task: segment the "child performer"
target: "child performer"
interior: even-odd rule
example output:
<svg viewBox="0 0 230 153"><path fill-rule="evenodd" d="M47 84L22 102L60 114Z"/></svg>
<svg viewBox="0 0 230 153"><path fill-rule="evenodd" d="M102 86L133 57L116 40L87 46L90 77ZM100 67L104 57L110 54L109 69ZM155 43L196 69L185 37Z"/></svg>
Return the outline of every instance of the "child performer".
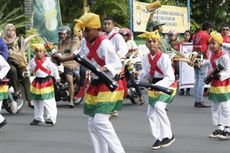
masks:
<svg viewBox="0 0 230 153"><path fill-rule="evenodd" d="M221 47L223 43L223 39L220 33L213 31L212 33L211 31L210 48L212 55L210 61L212 68L215 69L219 63L221 65L225 68L223 69L211 83L209 98L212 102L212 117L213 123L216 127L216 130L211 134L208 136L211 138L230 139L230 66L230 59L228 55L224 53L225 52L221 50Z"/></svg>
<svg viewBox="0 0 230 153"><path fill-rule="evenodd" d="M138 36L146 38L146 45L150 52L143 60L143 70L139 77L139 81L151 79L149 81L154 84L174 89L173 95L168 95L163 93L148 89L149 103L147 112L147 116L150 124L151 134L155 137L156 141L152 146L153 151L162 147L166 147L172 144L175 140L174 136L172 133L170 122L165 109L167 104L172 102L176 93L177 83L175 80L174 70L173 70L171 61L168 55L164 53L160 50L161 46L161 39L158 30L152 32L146 32Z"/></svg>
<svg viewBox="0 0 230 153"><path fill-rule="evenodd" d="M57 68L54 63L52 63L50 59L46 56L46 52L45 48L43 44L33 44L32 47L35 52L35 57L30 61L29 66L29 70L35 75L35 79L33 81L31 85L30 91L31 91L32 100L34 100L34 118L32 122L29 124L33 125L37 125L40 124L45 121L43 116L44 110L45 107L47 117L46 118L45 123L48 124L53 125L56 123L57 111L56 103L54 95L55 95L54 90L54 85L53 78L51 77L55 77L56 80L60 80L60 79Z"/></svg>
<svg viewBox="0 0 230 153"><path fill-rule="evenodd" d="M1 113L2 104L3 100L8 98L8 85L7 85L3 83L1 83L2 80L7 74L10 69L10 66L9 65L1 55L0 56L0 113ZM7 123L5 118L0 114L0 129L2 127Z"/></svg>
<svg viewBox="0 0 230 153"><path fill-rule="evenodd" d="M111 113L117 110L121 109L122 102L124 94L122 82L121 80L117 80L118 86L115 91L111 92L105 84L99 78L92 74L92 79L90 85L87 90L85 95L84 108L84 113L89 116L88 119L88 128L94 147L95 153L108 153L109 147L112 152L117 153L125 153L120 141L109 119ZM120 60L115 51L114 47L108 39L104 35L100 35L100 31L101 25L99 16L93 13L87 13L80 18L77 22L77 26L81 29L83 29L83 34L84 38L81 44L80 54L88 60L96 67L110 76L113 77L121 71L122 65ZM74 59L75 55L67 57L57 57L62 61L70 60Z"/></svg>

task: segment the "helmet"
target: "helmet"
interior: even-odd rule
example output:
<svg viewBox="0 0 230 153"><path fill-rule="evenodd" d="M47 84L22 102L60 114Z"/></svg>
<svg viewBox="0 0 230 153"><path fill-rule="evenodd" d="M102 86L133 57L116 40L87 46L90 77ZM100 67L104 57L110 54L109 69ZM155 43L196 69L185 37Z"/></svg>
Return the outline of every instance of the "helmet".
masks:
<svg viewBox="0 0 230 153"><path fill-rule="evenodd" d="M62 26L58 28L58 34L63 33L67 33L67 36L68 38L71 37L71 31L70 27L66 26Z"/></svg>
<svg viewBox="0 0 230 153"><path fill-rule="evenodd" d="M131 39L132 34L130 30L131 29L125 28L121 28L119 31L119 33L123 36L128 36L128 39Z"/></svg>

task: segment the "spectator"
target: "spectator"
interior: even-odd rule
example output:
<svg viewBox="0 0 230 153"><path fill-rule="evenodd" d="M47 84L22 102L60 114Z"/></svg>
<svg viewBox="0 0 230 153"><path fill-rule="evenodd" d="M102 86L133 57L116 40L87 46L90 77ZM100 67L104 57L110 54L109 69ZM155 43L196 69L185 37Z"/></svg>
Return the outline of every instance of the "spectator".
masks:
<svg viewBox="0 0 230 153"><path fill-rule="evenodd" d="M194 92L195 100L194 107L201 108L206 108L211 106L206 104L204 102L203 92L204 94L204 78L207 76L209 64L208 61L208 48L210 37L210 35L209 35L212 29L212 25L210 22L206 21L202 24L202 29L200 30L195 34L194 33L193 46L193 50L201 55L203 55L204 59L202 63L195 63L194 67L195 77Z"/></svg>
<svg viewBox="0 0 230 153"><path fill-rule="evenodd" d="M4 33L4 40L8 46L9 54L8 62L10 66L10 70L8 74L8 76L10 80L10 82L14 88L16 100L16 102L21 95L21 92L19 82L20 79L25 90L26 98L27 102L28 100L28 105L29 107L33 107L32 101L31 100L31 96L29 91L30 89L30 80L28 77L24 77L23 75L25 70L24 70L16 63L11 59L11 52L21 52L24 46L21 45L25 45L21 42L24 41L16 35L16 29L14 25L12 24L8 24L5 26Z"/></svg>

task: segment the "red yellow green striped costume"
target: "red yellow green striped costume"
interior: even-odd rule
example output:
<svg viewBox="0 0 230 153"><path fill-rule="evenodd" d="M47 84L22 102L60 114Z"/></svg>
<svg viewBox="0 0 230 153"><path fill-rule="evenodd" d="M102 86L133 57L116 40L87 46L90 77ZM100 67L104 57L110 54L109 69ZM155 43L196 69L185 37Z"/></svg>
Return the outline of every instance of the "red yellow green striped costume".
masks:
<svg viewBox="0 0 230 153"><path fill-rule="evenodd" d="M121 80L118 80L117 83L118 83L118 87L115 91L111 92L107 86L103 83L97 85L93 85L91 84L87 90L87 91L84 98L84 113L88 115L93 117L96 113L110 114L115 110L120 110L121 108L124 95L124 91L123 84Z"/></svg>
<svg viewBox="0 0 230 153"><path fill-rule="evenodd" d="M224 102L230 99L230 79L227 79L223 81L217 80L213 80L211 84L209 96L209 99L214 102Z"/></svg>
<svg viewBox="0 0 230 153"><path fill-rule="evenodd" d="M168 88L173 89L173 91L172 95L165 94L165 93L153 90L148 90L149 102L150 105L153 106L154 106L157 101L161 101L166 103L170 103L168 104L172 103L172 102L176 95L177 91L177 81L176 81Z"/></svg>
<svg viewBox="0 0 230 153"><path fill-rule="evenodd" d="M210 89L209 98L211 101L216 102L224 102L229 100L230 98L230 78L227 79L223 81L217 80L216 79L212 80ZM213 69L215 69L217 65L216 64L217 60L219 59L225 54L224 51L221 50L216 53L217 54L212 54L210 61L211 65L212 65ZM230 66L228 65L222 65L225 66Z"/></svg>
<svg viewBox="0 0 230 153"><path fill-rule="evenodd" d="M172 102L175 97L177 90L177 81L174 81L170 86L169 88L174 90L172 91L174 91L172 95L165 94L165 93L153 90L148 90L149 102L150 105L153 106L154 106L157 101L159 101L167 103L172 103ZM157 65L158 60L159 60L162 55L162 53L159 49L155 54L154 58L152 59L151 60L151 55L149 52L148 56L148 60L151 66L150 69L150 73L149 71L150 76L154 77L155 72L159 72L163 77L164 75L162 71Z"/></svg>
<svg viewBox="0 0 230 153"><path fill-rule="evenodd" d="M45 100L49 99L54 98L54 90L53 79L49 76L45 78L40 78L36 77L33 81L31 85L30 92L31 92L31 96L33 100Z"/></svg>
<svg viewBox="0 0 230 153"><path fill-rule="evenodd" d="M8 98L8 85L6 84L0 84L0 100L3 100Z"/></svg>

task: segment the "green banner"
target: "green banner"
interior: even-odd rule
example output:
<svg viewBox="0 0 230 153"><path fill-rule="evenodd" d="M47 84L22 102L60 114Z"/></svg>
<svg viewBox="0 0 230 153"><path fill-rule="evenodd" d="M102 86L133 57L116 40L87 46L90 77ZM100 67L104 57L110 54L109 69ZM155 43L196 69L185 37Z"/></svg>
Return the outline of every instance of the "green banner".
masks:
<svg viewBox="0 0 230 153"><path fill-rule="evenodd" d="M47 39L48 41L53 42L58 42L58 27L62 26L60 9L59 0L33 0L33 6L34 14L33 23L33 27L37 29L40 34L44 35Z"/></svg>

